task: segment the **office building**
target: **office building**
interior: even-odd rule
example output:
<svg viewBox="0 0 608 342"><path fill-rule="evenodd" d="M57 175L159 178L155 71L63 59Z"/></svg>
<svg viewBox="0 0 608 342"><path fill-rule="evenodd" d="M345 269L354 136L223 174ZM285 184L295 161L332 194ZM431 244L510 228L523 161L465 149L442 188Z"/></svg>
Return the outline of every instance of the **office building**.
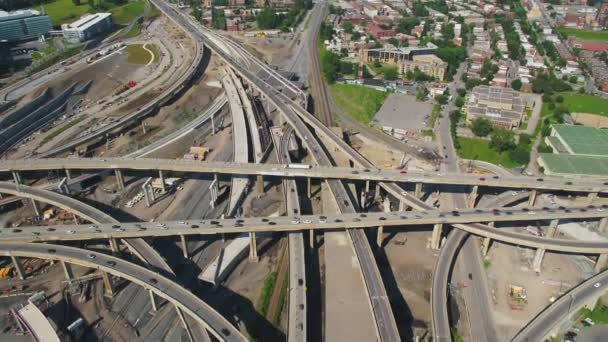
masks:
<svg viewBox="0 0 608 342"><path fill-rule="evenodd" d="M95 14L86 15L71 24L66 24L62 25L63 35L65 40L71 42L76 43L88 40L102 33L109 31L112 27L112 13L97 13Z"/></svg>
<svg viewBox="0 0 608 342"><path fill-rule="evenodd" d="M47 36L52 29L52 25L49 17L43 13L33 10L19 10L21 11L8 12L0 11L0 41L4 41L12 43L36 39L40 38L42 36Z"/></svg>
<svg viewBox="0 0 608 342"><path fill-rule="evenodd" d="M505 88L482 85L473 88L471 93L466 99L464 109L466 115L467 121L472 122L479 118L484 118L490 121L494 126L506 129L511 129L519 126L523 117L525 104L521 97L520 93L509 88Z"/></svg>

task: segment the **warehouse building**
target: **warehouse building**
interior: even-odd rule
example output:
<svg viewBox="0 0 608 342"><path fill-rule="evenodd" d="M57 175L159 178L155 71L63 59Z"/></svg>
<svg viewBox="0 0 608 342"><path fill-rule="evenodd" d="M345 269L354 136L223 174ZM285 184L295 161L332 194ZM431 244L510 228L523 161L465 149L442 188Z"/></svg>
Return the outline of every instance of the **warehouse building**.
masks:
<svg viewBox="0 0 608 342"><path fill-rule="evenodd" d="M78 20L73 23L62 25L63 34L65 41L76 43L88 40L102 33L109 31L112 27L112 13L97 13L83 16Z"/></svg>
<svg viewBox="0 0 608 342"><path fill-rule="evenodd" d="M608 130L576 125L565 125L561 124L552 126L550 135L545 138L545 143L552 148L553 153L541 153L538 158L539 165L543 167L546 174L574 177L600 176L605 177L608 173Z"/></svg>
<svg viewBox="0 0 608 342"><path fill-rule="evenodd" d="M47 36L52 29L52 25L50 19L46 14L33 10L21 10L12 12L0 11L0 41L5 41L10 43L31 40L40 38L42 36Z"/></svg>
<svg viewBox="0 0 608 342"><path fill-rule="evenodd" d="M511 129L519 126L523 117L525 104L521 97L520 93L509 88L496 87L483 85L474 87L470 95L468 95L465 101L464 111L468 122L472 122L479 118L484 118L490 121L494 126L506 129Z"/></svg>

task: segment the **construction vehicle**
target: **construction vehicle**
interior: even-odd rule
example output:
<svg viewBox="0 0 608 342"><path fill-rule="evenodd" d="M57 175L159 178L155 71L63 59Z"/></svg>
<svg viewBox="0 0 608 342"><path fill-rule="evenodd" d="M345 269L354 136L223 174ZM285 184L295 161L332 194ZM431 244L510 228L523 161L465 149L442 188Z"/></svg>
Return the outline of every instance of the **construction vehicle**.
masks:
<svg viewBox="0 0 608 342"><path fill-rule="evenodd" d="M134 88L137 84L135 81L131 80L125 84L120 85L120 86L115 89L114 96L120 95L122 93L128 90L129 89Z"/></svg>
<svg viewBox="0 0 608 342"><path fill-rule="evenodd" d="M210 151L208 148L200 146L191 146L189 152L194 158L195 160L204 161L207 155Z"/></svg>
<svg viewBox="0 0 608 342"><path fill-rule="evenodd" d="M0 268L0 279L5 279L11 277L14 268L12 265L8 265L10 266L7 266Z"/></svg>
<svg viewBox="0 0 608 342"><path fill-rule="evenodd" d="M527 302L527 294L526 289L522 286L510 284L509 287L509 304L512 310L523 310Z"/></svg>

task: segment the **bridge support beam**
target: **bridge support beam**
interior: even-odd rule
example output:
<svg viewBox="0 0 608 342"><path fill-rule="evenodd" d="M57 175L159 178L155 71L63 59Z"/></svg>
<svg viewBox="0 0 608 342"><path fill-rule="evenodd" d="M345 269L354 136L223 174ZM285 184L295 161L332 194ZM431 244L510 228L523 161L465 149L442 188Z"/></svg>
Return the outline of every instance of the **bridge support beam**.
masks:
<svg viewBox="0 0 608 342"><path fill-rule="evenodd" d="M145 121L142 120L141 123L142 129L142 133L144 136L147 132L146 129L146 125Z"/></svg>
<svg viewBox="0 0 608 342"><path fill-rule="evenodd" d="M211 121L212 135L215 135L216 134L215 123L215 118L214 120L215 115L214 112L211 116Z"/></svg>
<svg viewBox="0 0 608 342"><path fill-rule="evenodd" d="M104 295L110 298L114 296L114 289L112 280L107 272L102 272L102 278L104 286Z"/></svg>
<svg viewBox="0 0 608 342"><path fill-rule="evenodd" d="M264 180L263 175L257 175L256 184L257 192L261 194L264 193Z"/></svg>
<svg viewBox="0 0 608 342"><path fill-rule="evenodd" d="M72 179L71 172L71 170L69 169L65 169L66 178L69 180Z"/></svg>
<svg viewBox="0 0 608 342"><path fill-rule="evenodd" d="M63 268L68 284L72 285L71 284L74 277L71 265L63 261L61 261L61 264Z"/></svg>
<svg viewBox="0 0 608 342"><path fill-rule="evenodd" d="M152 202L151 201L150 196L148 190L147 183L148 183L147 181L142 185L142 189L144 194L145 203L146 207L150 207Z"/></svg>
<svg viewBox="0 0 608 342"><path fill-rule="evenodd" d="M68 183L67 184L68 178L66 177L64 177L60 182L57 187L60 193L62 193L66 195L70 195L70 189Z"/></svg>
<svg viewBox="0 0 608 342"><path fill-rule="evenodd" d="M543 248L538 248L536 251L533 261L533 266L532 264L533 269L536 273L540 273L543 259L545 253L545 249Z"/></svg>
<svg viewBox="0 0 608 342"><path fill-rule="evenodd" d="M378 247L382 247L383 241L383 226L379 226L377 230L377 245ZM390 212L391 210L391 205L390 200L388 196L385 196L384 200L383 201L383 208L384 212Z"/></svg>
<svg viewBox="0 0 608 342"><path fill-rule="evenodd" d="M315 240L314 234L314 230L310 229L312 230L309 230L309 246L311 250L314 249L314 238Z"/></svg>
<svg viewBox="0 0 608 342"><path fill-rule="evenodd" d="M215 208L215 205L217 201L219 193L219 186L217 174L214 174L214 179L209 186L210 194L210 204L211 208Z"/></svg>
<svg viewBox="0 0 608 342"><path fill-rule="evenodd" d="M195 342L192 332L188 324L182 311L179 307L175 306L175 308L180 319L189 338L190 342Z"/></svg>
<svg viewBox="0 0 608 342"><path fill-rule="evenodd" d="M23 267L19 258L12 255L10 257L14 267L17 273L18 277L22 280L26 279L25 278L25 273Z"/></svg>
<svg viewBox="0 0 608 342"><path fill-rule="evenodd" d="M440 246L442 235L442 231L443 225L440 223L434 225L431 240L431 249L437 250L441 247Z"/></svg>
<svg viewBox="0 0 608 342"><path fill-rule="evenodd" d="M110 238L109 241L110 249L113 254L118 254L120 251L119 244L116 238Z"/></svg>
<svg viewBox="0 0 608 342"><path fill-rule="evenodd" d="M531 190L530 193L528 202L528 206L534 206L535 204L536 199L537 195L537 190L535 189Z"/></svg>
<svg viewBox="0 0 608 342"><path fill-rule="evenodd" d="M307 179L307 197L310 199L312 196L311 183L311 179L309 176Z"/></svg>
<svg viewBox="0 0 608 342"><path fill-rule="evenodd" d="M12 171L12 173L13 179L16 184L21 184L22 182L20 175L18 171Z"/></svg>
<svg viewBox="0 0 608 342"><path fill-rule="evenodd" d="M407 211L408 208L407 204L403 201L399 201L399 210L400 212Z"/></svg>
<svg viewBox="0 0 608 342"><path fill-rule="evenodd" d="M421 183L416 183L415 186L415 191L414 195L416 198L420 198L422 194L422 190L423 184Z"/></svg>
<svg viewBox="0 0 608 342"><path fill-rule="evenodd" d="M559 220L555 219L556 220L551 220L546 236L549 238L554 238L559 234L559 230L558 223L559 225Z"/></svg>
<svg viewBox="0 0 608 342"><path fill-rule="evenodd" d="M157 312L158 310L157 302L154 294L152 290L148 290L149 296L150 296L150 300L153 312Z"/></svg>
<svg viewBox="0 0 608 342"><path fill-rule="evenodd" d="M367 209L366 203L367 193L364 191L361 192L360 205L361 211L366 211Z"/></svg>
<svg viewBox="0 0 608 342"><path fill-rule="evenodd" d="M599 221L599 225L598 230L601 232L606 232L606 231L608 227L608 217L604 217Z"/></svg>
<svg viewBox="0 0 608 342"><path fill-rule="evenodd" d="M188 248L187 245L187 241L185 235L181 234L180 237L181 245L184 258L187 259L189 258Z"/></svg>
<svg viewBox="0 0 608 342"><path fill-rule="evenodd" d="M602 271L607 267L608 263L608 254L603 254L599 255L596 261L594 269L596 273L598 273Z"/></svg>
<svg viewBox="0 0 608 342"><path fill-rule="evenodd" d="M250 243L250 247L249 260L254 262L258 262L259 258L257 254L257 245L256 236L255 232L251 232L249 233Z"/></svg>
<svg viewBox="0 0 608 342"><path fill-rule="evenodd" d="M492 240L488 237L484 237L482 240L481 246L482 250L482 256L487 256Z"/></svg>
<svg viewBox="0 0 608 342"><path fill-rule="evenodd" d="M159 170L159 178L161 186L162 191L163 195L166 191L166 189L165 178L162 170Z"/></svg>
<svg viewBox="0 0 608 342"><path fill-rule="evenodd" d="M478 195L478 187L479 186L475 185L469 195L468 202L467 204L469 208L474 208L475 206Z"/></svg>
<svg viewBox="0 0 608 342"><path fill-rule="evenodd" d="M33 210L34 210L36 216L41 216L40 213L40 211L38 205L34 199L32 198L30 202L31 202Z"/></svg>
<svg viewBox="0 0 608 342"><path fill-rule="evenodd" d="M598 195L598 193L596 192L592 192L588 194L587 198L588 204L590 204L597 199Z"/></svg>
<svg viewBox="0 0 608 342"><path fill-rule="evenodd" d="M115 175L117 183L119 190L124 190L125 186L124 184L124 180L122 172L120 169L115 169Z"/></svg>

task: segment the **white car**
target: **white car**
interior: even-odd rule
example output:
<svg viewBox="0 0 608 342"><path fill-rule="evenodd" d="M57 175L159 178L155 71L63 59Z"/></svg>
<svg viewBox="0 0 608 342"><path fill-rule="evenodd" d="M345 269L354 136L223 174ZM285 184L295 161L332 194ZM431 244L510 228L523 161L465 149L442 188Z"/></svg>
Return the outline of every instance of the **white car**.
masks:
<svg viewBox="0 0 608 342"><path fill-rule="evenodd" d="M319 224L323 224L327 223L327 220L325 219L319 219Z"/></svg>
<svg viewBox="0 0 608 342"><path fill-rule="evenodd" d="M537 213L533 211L529 211L528 214L529 215L534 215Z"/></svg>
<svg viewBox="0 0 608 342"><path fill-rule="evenodd" d="M601 283L599 282L595 283L594 286L595 288L599 288L601 285Z"/></svg>
<svg viewBox="0 0 608 342"><path fill-rule="evenodd" d="M73 230L68 230L67 233L70 234L75 234L75 231Z"/></svg>
<svg viewBox="0 0 608 342"><path fill-rule="evenodd" d="M300 219L298 218L294 218L291 222L291 224L298 225L296 224L300 224Z"/></svg>
<svg viewBox="0 0 608 342"><path fill-rule="evenodd" d="M306 224L311 224L312 223L311 220L307 219L303 220L303 223Z"/></svg>

